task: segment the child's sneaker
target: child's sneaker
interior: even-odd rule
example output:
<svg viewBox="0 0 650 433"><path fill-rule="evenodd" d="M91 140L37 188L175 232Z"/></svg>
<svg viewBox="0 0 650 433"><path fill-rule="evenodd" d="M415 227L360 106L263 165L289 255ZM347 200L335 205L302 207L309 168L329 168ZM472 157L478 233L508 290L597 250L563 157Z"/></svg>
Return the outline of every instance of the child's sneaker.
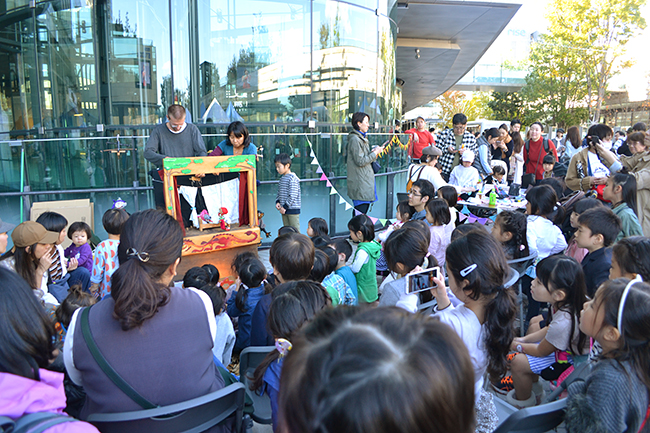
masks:
<svg viewBox="0 0 650 433"><path fill-rule="evenodd" d="M508 392L506 398L506 402L519 409L523 409L523 408L535 406L537 404L537 400L536 396L534 392L532 392L530 397L526 400L517 400L515 397L515 393L514 389Z"/></svg>
<svg viewBox="0 0 650 433"><path fill-rule="evenodd" d="M497 393L503 395L505 395L510 391L514 389L514 386L512 376L506 376L501 379L499 383L497 384L492 383L493 390Z"/></svg>

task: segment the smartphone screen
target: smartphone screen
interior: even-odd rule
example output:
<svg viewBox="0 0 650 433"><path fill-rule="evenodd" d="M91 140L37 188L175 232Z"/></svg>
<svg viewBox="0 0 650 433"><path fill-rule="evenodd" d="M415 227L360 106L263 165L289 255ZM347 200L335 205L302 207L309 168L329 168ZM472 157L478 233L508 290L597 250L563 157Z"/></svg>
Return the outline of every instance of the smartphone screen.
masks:
<svg viewBox="0 0 650 433"><path fill-rule="evenodd" d="M435 267L419 271L410 273L406 275L406 291L408 294L422 292L436 287L436 283L434 282L434 278L440 279L440 267Z"/></svg>

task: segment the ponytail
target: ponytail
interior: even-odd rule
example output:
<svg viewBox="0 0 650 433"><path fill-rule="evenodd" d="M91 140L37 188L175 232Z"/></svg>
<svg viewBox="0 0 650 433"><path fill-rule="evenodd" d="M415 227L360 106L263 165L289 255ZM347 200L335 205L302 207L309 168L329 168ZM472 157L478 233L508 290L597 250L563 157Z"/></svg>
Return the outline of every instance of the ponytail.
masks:
<svg viewBox="0 0 650 433"><path fill-rule="evenodd" d="M491 377L502 377L506 372L506 357L509 351L510 346L515 336L514 325L513 319L516 315L516 296L512 288L501 288L497 292L495 297L489 301L485 308L485 345L488 355L488 363L487 370Z"/></svg>
<svg viewBox="0 0 650 433"><path fill-rule="evenodd" d="M247 309L248 290L254 288L264 285L267 276L267 272L262 262L256 256L248 256L245 260L241 262L236 270L240 280L241 284L237 292L235 299L235 305L240 311L245 312Z"/></svg>
<svg viewBox="0 0 650 433"><path fill-rule="evenodd" d="M182 231L177 221L172 217L157 210L149 209L135 214L126 221L123 227L118 252L120 265L113 275L111 294L115 301L113 316L120 322L122 330L126 331L141 326L144 321L153 317L161 307L169 302L172 290L160 281L167 270L180 258L183 239Z"/></svg>

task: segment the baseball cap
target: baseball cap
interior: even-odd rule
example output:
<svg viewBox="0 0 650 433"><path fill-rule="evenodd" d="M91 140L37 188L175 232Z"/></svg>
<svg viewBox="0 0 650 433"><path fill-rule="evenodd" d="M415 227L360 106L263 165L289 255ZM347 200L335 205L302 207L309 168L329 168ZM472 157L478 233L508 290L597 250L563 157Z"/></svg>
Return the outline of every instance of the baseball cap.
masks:
<svg viewBox="0 0 650 433"><path fill-rule="evenodd" d="M58 241L59 233L47 231L44 226L39 223L31 221L25 221L17 226L13 231L11 235L14 246L13 250L17 247L27 247L38 243L47 244L54 244Z"/></svg>
<svg viewBox="0 0 650 433"><path fill-rule="evenodd" d="M11 230L16 227L14 224L7 223L1 220L0 218L0 233L5 233Z"/></svg>
<svg viewBox="0 0 650 433"><path fill-rule="evenodd" d="M422 153L423 155L440 156L442 155L442 152L438 147L434 146L427 146L422 149Z"/></svg>
<svg viewBox="0 0 650 433"><path fill-rule="evenodd" d="M473 162L475 158L475 155L473 151L468 149L467 149L463 152L462 157L462 161L467 162Z"/></svg>

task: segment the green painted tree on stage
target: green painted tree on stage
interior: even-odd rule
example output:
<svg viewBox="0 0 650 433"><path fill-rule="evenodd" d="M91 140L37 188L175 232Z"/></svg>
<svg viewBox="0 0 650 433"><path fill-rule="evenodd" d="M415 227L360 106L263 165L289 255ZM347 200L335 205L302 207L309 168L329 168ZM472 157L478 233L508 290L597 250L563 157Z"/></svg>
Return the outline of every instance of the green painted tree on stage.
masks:
<svg viewBox="0 0 650 433"><path fill-rule="evenodd" d="M550 121L560 126L566 126L583 118L598 122L600 118L600 112L609 80L623 69L631 65L625 58L626 43L647 26L640 10L647 0L552 0L546 17L553 23L547 35L543 36L531 47L530 70L522 94L534 111L538 110ZM551 97L559 100L549 101Z"/></svg>

